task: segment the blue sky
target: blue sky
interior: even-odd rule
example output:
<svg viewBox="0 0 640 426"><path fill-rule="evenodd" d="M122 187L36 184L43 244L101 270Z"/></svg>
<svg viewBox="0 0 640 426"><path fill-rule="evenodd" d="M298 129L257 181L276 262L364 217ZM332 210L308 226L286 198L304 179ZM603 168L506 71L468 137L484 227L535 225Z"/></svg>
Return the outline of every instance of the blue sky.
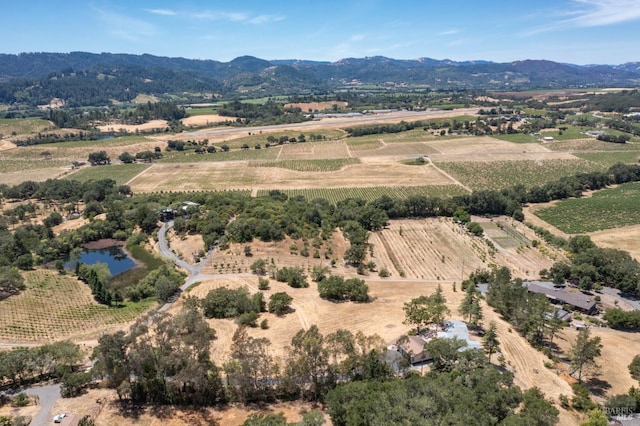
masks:
<svg viewBox="0 0 640 426"><path fill-rule="evenodd" d="M145 0L75 0L53 1L32 0L28 1L2 1L3 24L0 28L0 53L85 51L94 52L128 53L227 61L242 55L250 55L266 59L305 59L333 61L347 57L384 56L401 59L428 57L437 59L470 60L482 59L503 62L526 59L543 59L580 64L616 64L640 60L640 0L538 0L534 1L420 0L318 0L314 1L294 0L189 0L185 1Z"/></svg>

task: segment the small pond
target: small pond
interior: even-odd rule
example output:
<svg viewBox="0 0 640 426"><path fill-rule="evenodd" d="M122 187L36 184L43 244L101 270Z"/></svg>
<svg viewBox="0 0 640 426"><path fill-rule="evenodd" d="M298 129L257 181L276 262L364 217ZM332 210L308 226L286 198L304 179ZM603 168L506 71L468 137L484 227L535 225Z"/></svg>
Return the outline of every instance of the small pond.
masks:
<svg viewBox="0 0 640 426"><path fill-rule="evenodd" d="M86 249L82 251L79 257L67 259L65 263L65 267L71 270L74 270L78 262L90 265L98 263L98 262L107 264L112 276L114 276L133 268L136 266L135 261L125 254L120 247L113 246L102 249L96 249L92 250Z"/></svg>

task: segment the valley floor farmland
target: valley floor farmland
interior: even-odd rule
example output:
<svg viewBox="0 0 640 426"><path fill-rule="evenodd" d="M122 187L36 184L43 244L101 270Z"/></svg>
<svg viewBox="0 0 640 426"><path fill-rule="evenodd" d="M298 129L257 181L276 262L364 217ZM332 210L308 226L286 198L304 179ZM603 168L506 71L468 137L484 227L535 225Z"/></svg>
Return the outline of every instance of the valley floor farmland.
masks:
<svg viewBox="0 0 640 426"><path fill-rule="evenodd" d="M637 210L640 205L640 183L633 182L623 184L616 187L595 192L589 197L565 200L555 203L549 207L535 209L535 214L552 225L567 233L574 234L596 231L630 225L640 225L640 217Z"/></svg>
<svg viewBox="0 0 640 426"><path fill-rule="evenodd" d="M386 229L371 234L369 241L372 245L373 259L379 269L386 268L395 277L402 276L413 279L460 281L477 268L487 268L492 264L508 266L516 276L534 278L538 276L538 270L551 267L553 260L530 246L530 239L525 235L531 232L521 225L510 225L511 219L496 218L497 223L501 223L501 229L488 219L475 218L486 230L487 238L493 242L494 248L490 247L483 238L473 237L460 225L447 218L419 220L393 220Z"/></svg>
<svg viewBox="0 0 640 426"><path fill-rule="evenodd" d="M392 159L384 157L369 157L356 164L348 164L338 171L324 172L303 172L276 167L251 167L245 162L155 164L131 180L129 184L135 193L144 192L169 191L178 189L195 191L208 190L258 189L338 188L343 187L384 186L447 185L453 183L429 165L415 166L404 165Z"/></svg>

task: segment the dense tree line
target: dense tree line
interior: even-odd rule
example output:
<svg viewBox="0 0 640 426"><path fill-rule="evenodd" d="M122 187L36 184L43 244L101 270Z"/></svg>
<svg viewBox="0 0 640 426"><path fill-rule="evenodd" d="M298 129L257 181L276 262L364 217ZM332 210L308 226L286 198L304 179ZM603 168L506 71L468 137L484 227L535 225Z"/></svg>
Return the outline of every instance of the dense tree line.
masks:
<svg viewBox="0 0 640 426"><path fill-rule="evenodd" d="M607 134L609 133L605 133L597 136L597 140L607 142L623 144L627 143L630 139L630 135L622 134L615 136L617 135Z"/></svg>
<svg viewBox="0 0 640 426"><path fill-rule="evenodd" d="M512 280L511 274L508 268L502 267L490 271L484 270L478 270L471 274L468 279L463 283L463 287L472 286L481 283L488 283L488 290L486 296L487 303L495 309L505 320L509 322L535 347L541 349L546 345L551 345L555 335L562 325L548 299L543 295L528 292L521 279Z"/></svg>
<svg viewBox="0 0 640 426"><path fill-rule="evenodd" d="M635 107L640 104L640 92L637 90L622 90L624 91L603 94L592 97L583 109L587 111L593 111L618 112L620 113L629 112L631 107Z"/></svg>
<svg viewBox="0 0 640 426"><path fill-rule="evenodd" d="M572 255L570 259L570 263L560 262L555 263L548 273L556 284L561 284L568 281L586 291L590 291L597 285L619 288L622 292L634 295L640 294L640 263L631 257L629 253L618 249L597 247L588 236L581 235L570 238L567 242L566 247Z"/></svg>
<svg viewBox="0 0 640 426"><path fill-rule="evenodd" d="M299 108L286 108L281 104L270 102L261 105L243 102L237 100L225 104L218 111L218 115L236 118L235 123L245 125L265 125L295 123L302 122L308 120L304 116Z"/></svg>
<svg viewBox="0 0 640 426"><path fill-rule="evenodd" d="M35 136L30 136L26 138L16 140L15 143L18 146L25 146L56 143L60 142L75 141L95 141L106 135L94 130L92 131L73 133L75 132L69 132L61 134L57 133L39 133Z"/></svg>
<svg viewBox="0 0 640 426"><path fill-rule="evenodd" d="M74 372L80 364L83 358L82 349L77 345L68 341L64 341L31 348L17 348L7 351L0 351L0 382L8 381L8 385L13 388L34 382L56 378L60 379L64 376Z"/></svg>
<svg viewBox="0 0 640 426"><path fill-rule="evenodd" d="M355 137L373 134L398 133L415 129L425 126L422 121L418 121L410 122L402 121L398 123L382 124L364 126L350 127L344 129L350 137Z"/></svg>
<svg viewBox="0 0 640 426"><path fill-rule="evenodd" d="M369 337L343 330L324 336L315 325L306 330L301 330L291 339L291 347L286 360L280 366L270 353L268 338L252 338L241 325L232 338L230 362L216 367L209 350L216 331L209 329L196 300L188 299L184 310L175 316L159 315L152 324L142 320L127 333L121 332L101 336L92 357L95 361L94 372L104 377L106 385L117 390L120 398L140 403L157 404L187 404L210 406L231 400L249 403L302 398L319 401L339 381L390 378L390 368L380 359L381 340L377 337ZM221 371L226 373L226 386L221 379Z"/></svg>

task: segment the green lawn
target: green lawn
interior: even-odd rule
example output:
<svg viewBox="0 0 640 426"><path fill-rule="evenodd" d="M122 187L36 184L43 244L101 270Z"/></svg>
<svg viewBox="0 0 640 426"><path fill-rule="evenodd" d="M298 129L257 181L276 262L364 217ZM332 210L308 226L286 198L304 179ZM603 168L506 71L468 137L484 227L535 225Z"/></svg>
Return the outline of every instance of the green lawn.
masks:
<svg viewBox="0 0 640 426"><path fill-rule="evenodd" d="M634 182L621 185L619 187L595 192L592 197L565 200L551 207L536 211L537 216L566 233L575 234L640 224L640 215L638 209L640 205L640 182Z"/></svg>

